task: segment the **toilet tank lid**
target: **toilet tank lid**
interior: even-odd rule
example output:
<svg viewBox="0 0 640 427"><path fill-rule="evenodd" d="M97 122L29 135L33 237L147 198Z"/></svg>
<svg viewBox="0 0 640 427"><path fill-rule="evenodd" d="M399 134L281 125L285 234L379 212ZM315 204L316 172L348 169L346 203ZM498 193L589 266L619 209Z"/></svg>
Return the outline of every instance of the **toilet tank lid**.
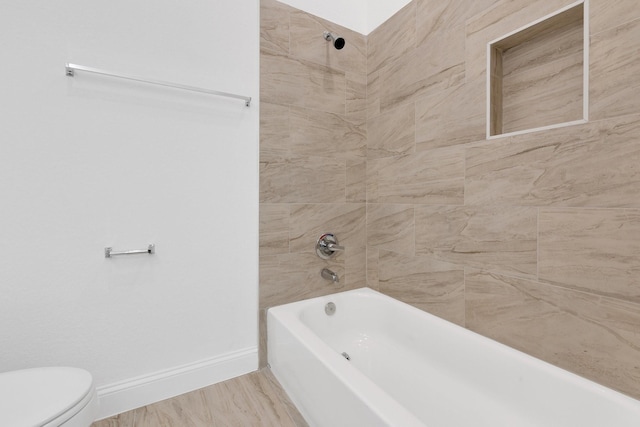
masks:
<svg viewBox="0 0 640 427"><path fill-rule="evenodd" d="M64 367L46 367L29 369L0 373L0 426L37 425L45 424L72 409L94 390L92 375L83 369Z"/></svg>

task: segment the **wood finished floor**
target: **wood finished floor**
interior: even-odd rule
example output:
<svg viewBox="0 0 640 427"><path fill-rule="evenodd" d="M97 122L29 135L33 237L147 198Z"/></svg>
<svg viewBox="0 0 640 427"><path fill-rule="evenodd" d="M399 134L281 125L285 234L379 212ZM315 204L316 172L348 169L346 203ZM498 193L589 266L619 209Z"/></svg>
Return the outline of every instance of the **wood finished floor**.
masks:
<svg viewBox="0 0 640 427"><path fill-rule="evenodd" d="M265 368L261 370L176 397L140 408L103 420L93 423L92 427L248 427L254 426L291 427L309 427L291 402L269 369Z"/></svg>

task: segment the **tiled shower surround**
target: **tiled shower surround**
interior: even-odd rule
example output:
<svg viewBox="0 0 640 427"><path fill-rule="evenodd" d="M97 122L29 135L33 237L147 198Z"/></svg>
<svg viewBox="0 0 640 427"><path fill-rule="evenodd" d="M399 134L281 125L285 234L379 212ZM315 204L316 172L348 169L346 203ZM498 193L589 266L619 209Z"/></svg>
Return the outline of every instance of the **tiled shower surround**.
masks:
<svg viewBox="0 0 640 427"><path fill-rule="evenodd" d="M267 307L365 285L634 397L640 399L640 55L640 8L635 0L590 0L589 123L486 140L486 43L574 2L561 0L415 0L366 37L273 0L261 0L261 150L260 289L262 364L266 364L264 316ZM334 232L347 250L331 261L323 261L314 254L315 240L324 232ZM323 30L335 31L346 39L346 47L338 52L322 39ZM558 71L539 73L546 79L562 78L563 62L550 60L540 64ZM339 273L340 284L332 284L319 277L324 265ZM545 108L545 97L508 108ZM536 66L529 67L535 82Z"/></svg>

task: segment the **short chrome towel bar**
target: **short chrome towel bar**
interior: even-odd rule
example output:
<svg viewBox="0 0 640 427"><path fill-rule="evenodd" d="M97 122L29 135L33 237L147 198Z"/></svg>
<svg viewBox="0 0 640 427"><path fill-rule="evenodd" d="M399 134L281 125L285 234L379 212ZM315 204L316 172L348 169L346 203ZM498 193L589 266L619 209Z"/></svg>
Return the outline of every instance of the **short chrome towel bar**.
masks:
<svg viewBox="0 0 640 427"><path fill-rule="evenodd" d="M249 107L251 102L251 97L244 96L225 92L190 86L174 83L143 78L130 75L121 74L90 67L68 63L65 66L67 76L73 77L75 75L75 71L81 71L99 74L117 78L131 80L156 85L191 91L238 99L245 101L245 106Z"/></svg>
<svg viewBox="0 0 640 427"><path fill-rule="evenodd" d="M149 244L147 249L138 250L134 250L115 252L112 249L112 247L105 247L105 258L109 258L115 256L125 255L144 254L155 254L155 244Z"/></svg>

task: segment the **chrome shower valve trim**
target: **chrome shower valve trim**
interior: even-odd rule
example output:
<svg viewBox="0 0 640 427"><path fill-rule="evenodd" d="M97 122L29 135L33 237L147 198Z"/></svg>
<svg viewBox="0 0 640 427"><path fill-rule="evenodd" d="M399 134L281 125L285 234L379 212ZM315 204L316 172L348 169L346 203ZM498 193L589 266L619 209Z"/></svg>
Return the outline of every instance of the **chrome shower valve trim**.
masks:
<svg viewBox="0 0 640 427"><path fill-rule="evenodd" d="M316 252L319 257L326 260L332 258L336 252L345 250L345 247L338 244L337 238L333 234L329 233L325 233L319 237L316 246Z"/></svg>

